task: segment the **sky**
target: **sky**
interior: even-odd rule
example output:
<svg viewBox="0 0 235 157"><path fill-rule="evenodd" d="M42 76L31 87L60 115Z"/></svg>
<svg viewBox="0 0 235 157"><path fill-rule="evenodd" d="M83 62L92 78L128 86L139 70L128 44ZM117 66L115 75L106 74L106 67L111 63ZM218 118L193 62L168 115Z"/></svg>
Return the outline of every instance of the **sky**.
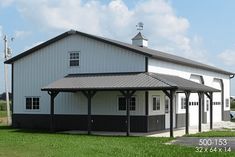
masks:
<svg viewBox="0 0 235 157"><path fill-rule="evenodd" d="M7 35L9 39L14 36L14 40L9 43L14 56L53 37L71 29L102 36L126 42L131 44L131 39L137 33L136 26L137 22L144 22L144 27L143 34L149 39L149 47L158 50L192 59L203 63L212 65L231 72L235 72L235 19L235 0L210 0L202 1L174 0L80 0L40 0L36 1L30 0L0 0L0 81L0 93L5 90L4 83L3 35ZM235 77L231 82L231 95L235 95Z"/></svg>

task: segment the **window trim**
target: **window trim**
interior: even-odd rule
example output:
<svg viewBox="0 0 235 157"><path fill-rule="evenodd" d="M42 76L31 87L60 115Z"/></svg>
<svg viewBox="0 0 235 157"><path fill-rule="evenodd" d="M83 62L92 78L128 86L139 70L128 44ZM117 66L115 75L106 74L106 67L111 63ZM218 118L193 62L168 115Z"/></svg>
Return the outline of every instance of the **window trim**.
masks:
<svg viewBox="0 0 235 157"><path fill-rule="evenodd" d="M76 68L80 67L81 63L81 51L79 50L75 50L73 51L68 51L68 67L71 68ZM70 62L71 60L75 61L78 60L79 64L78 66L70 66ZM78 53L78 57L79 55L78 59L71 59L70 56L71 53Z"/></svg>
<svg viewBox="0 0 235 157"><path fill-rule="evenodd" d="M182 96L180 98L180 108L181 110L185 110L186 108L186 98ZM182 107L182 98L184 101L183 109Z"/></svg>
<svg viewBox="0 0 235 157"><path fill-rule="evenodd" d="M161 111L161 96L159 95L152 95L152 111L155 112ZM153 98L159 98L160 101L158 102L160 102L159 106L159 110L158 108L157 101L156 102L156 110L154 110L153 103Z"/></svg>
<svg viewBox="0 0 235 157"><path fill-rule="evenodd" d="M125 96L120 95L118 96L117 97L117 111L120 112L124 112L128 110L124 109L126 110L119 110L119 98L124 98ZM133 98L134 96L135 100L135 110L131 110L131 105L130 108L131 113L132 112L136 111L137 105L137 97L138 96L134 95L130 98Z"/></svg>
<svg viewBox="0 0 235 157"><path fill-rule="evenodd" d="M165 100L164 98L165 102L165 114L169 114L170 99L169 100L168 96L165 96ZM168 107L168 110L166 110L166 100L168 100L168 105L167 103ZM167 112L166 113L166 111L167 111Z"/></svg>
<svg viewBox="0 0 235 157"><path fill-rule="evenodd" d="M40 99L42 98L39 96L25 96L24 103L24 108L26 112L37 112L41 110ZM38 104L39 108L40 109L33 109L33 102L35 101L31 100L31 106L32 108L31 109L27 109L26 106L26 102L27 98L34 99L34 98L38 98L39 100L38 99L39 105Z"/></svg>

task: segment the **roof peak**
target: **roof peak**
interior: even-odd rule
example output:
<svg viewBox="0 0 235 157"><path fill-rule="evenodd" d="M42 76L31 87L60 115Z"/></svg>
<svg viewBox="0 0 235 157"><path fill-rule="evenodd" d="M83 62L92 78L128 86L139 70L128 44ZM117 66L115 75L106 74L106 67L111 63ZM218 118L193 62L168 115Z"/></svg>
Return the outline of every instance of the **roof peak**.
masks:
<svg viewBox="0 0 235 157"><path fill-rule="evenodd" d="M8 60L3 63L7 64L11 64L20 59L32 53L53 43L66 37L74 34L78 34L86 37L105 42L109 44L112 44L119 47L124 48L143 55L157 59L160 59L165 61L188 66L195 67L202 69L209 70L220 73L230 75L234 75L235 73L229 72L212 66L208 65L195 61L189 59L174 55L159 51L145 47L141 47L132 45L124 42L122 42L115 40L86 33L74 30L70 30L57 36L49 40L19 54ZM139 34L143 36L144 39L144 37L141 33L140 31L137 35Z"/></svg>
<svg viewBox="0 0 235 157"><path fill-rule="evenodd" d="M136 36L131 39L133 40L137 40L142 39L147 40L147 39L140 31Z"/></svg>

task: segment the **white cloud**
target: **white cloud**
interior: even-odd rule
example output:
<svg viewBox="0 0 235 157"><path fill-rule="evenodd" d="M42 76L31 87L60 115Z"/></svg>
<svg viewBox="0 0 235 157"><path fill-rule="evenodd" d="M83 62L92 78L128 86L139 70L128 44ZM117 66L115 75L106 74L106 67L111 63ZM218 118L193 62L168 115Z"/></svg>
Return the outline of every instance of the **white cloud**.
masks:
<svg viewBox="0 0 235 157"><path fill-rule="evenodd" d="M15 1L13 0L0 0L0 6L2 7L6 7L10 5Z"/></svg>
<svg viewBox="0 0 235 157"><path fill-rule="evenodd" d="M235 54L235 49L226 49L226 50L219 54L218 57L225 65L231 66L235 65L235 60L234 62Z"/></svg>
<svg viewBox="0 0 235 157"><path fill-rule="evenodd" d="M21 39L22 39L30 35L32 33L30 31L18 30L17 29L14 33L14 38Z"/></svg>
<svg viewBox="0 0 235 157"><path fill-rule="evenodd" d="M187 34L190 24L186 18L177 16L175 13L173 8L167 0L156 0L140 1L136 2L136 5L130 8L121 0L113 0L106 4L103 4L98 1L92 0L83 1L81 0L44 0L38 1L18 0L16 3L21 14L33 23L40 29L48 31L63 31L71 29L75 29L89 33L100 35L111 38L127 42L131 42L131 39L136 33L135 25L141 20L144 24L144 34L149 40L150 47L159 50L177 54L186 57L203 61L207 61L205 55L206 51L202 48L202 44L200 44L199 48L194 49L198 44L196 40L190 38Z"/></svg>

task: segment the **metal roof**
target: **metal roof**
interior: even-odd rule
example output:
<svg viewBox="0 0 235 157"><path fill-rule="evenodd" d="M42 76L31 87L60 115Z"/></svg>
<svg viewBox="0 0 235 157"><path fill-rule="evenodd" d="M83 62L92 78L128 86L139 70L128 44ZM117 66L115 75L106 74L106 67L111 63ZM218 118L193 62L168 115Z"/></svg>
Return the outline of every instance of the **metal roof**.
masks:
<svg viewBox="0 0 235 157"><path fill-rule="evenodd" d="M207 70L229 75L234 75L234 73L223 70L218 68L188 59L174 55L167 53L147 48L148 47L140 47L136 46L126 43L106 38L93 35L73 30L70 30L60 35L45 42L26 51L4 62L7 64L10 64L23 57L35 52L36 51L66 37L71 35L76 34L84 36L110 44L129 50L136 53L142 54L146 56L174 63L188 66Z"/></svg>
<svg viewBox="0 0 235 157"><path fill-rule="evenodd" d="M169 75L159 74L153 73L149 73L149 75L162 81L173 86L176 86L178 89L183 90L189 90L197 92L198 91L206 91L208 92L213 91L211 92L221 91L214 88L198 83L194 82L190 80L185 79L177 76Z"/></svg>
<svg viewBox="0 0 235 157"><path fill-rule="evenodd" d="M47 91L67 91L69 92L83 90L119 90L123 89L140 90L155 90L170 89L185 90L189 90L193 92L200 92L198 91L208 92L219 91L219 90L209 87L175 76L166 75L151 73L145 72L147 73L129 73L97 74L85 74L69 75L48 85L48 86L42 88L42 90Z"/></svg>

